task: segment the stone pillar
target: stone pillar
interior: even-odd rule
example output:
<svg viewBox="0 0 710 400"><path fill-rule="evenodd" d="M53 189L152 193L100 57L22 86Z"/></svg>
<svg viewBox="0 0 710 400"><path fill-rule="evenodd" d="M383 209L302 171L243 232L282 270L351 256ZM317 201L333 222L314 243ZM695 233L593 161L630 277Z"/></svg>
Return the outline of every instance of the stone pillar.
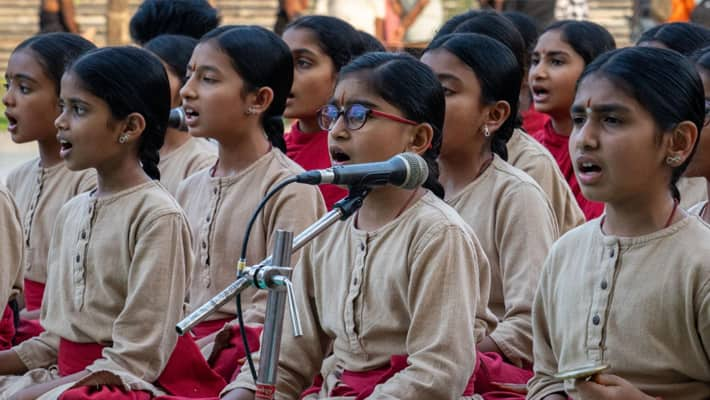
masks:
<svg viewBox="0 0 710 400"><path fill-rule="evenodd" d="M129 28L129 22L130 18L128 4L130 0L108 0L107 7L107 45L120 45L130 43Z"/></svg>

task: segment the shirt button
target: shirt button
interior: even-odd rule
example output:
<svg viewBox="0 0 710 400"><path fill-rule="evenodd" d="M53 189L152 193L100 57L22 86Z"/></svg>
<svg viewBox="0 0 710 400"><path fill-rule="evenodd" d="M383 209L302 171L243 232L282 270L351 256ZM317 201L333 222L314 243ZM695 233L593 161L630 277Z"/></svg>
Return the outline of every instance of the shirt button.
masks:
<svg viewBox="0 0 710 400"><path fill-rule="evenodd" d="M216 187L214 187L213 192L215 194L219 193L218 192L218 188Z"/></svg>
<svg viewBox="0 0 710 400"><path fill-rule="evenodd" d="M614 249L611 249L609 254L611 258L613 258L615 254L615 253Z"/></svg>
<svg viewBox="0 0 710 400"><path fill-rule="evenodd" d="M209 222L211 221L211 216L207 216L206 221Z"/></svg>
<svg viewBox="0 0 710 400"><path fill-rule="evenodd" d="M81 239L86 239L86 232L84 231L82 231L81 235Z"/></svg>
<svg viewBox="0 0 710 400"><path fill-rule="evenodd" d="M601 283L601 288L602 290L606 290L608 286L608 284L606 280L603 280Z"/></svg>
<svg viewBox="0 0 710 400"><path fill-rule="evenodd" d="M360 243L360 250L363 251L365 250L365 245L364 243Z"/></svg>
<svg viewBox="0 0 710 400"><path fill-rule="evenodd" d="M353 286L357 286L358 280L359 279L355 278L353 280Z"/></svg>
<svg viewBox="0 0 710 400"><path fill-rule="evenodd" d="M599 325L600 321L600 317L598 315L594 315L592 319L592 323L595 325Z"/></svg>
<svg viewBox="0 0 710 400"><path fill-rule="evenodd" d="M76 262L79 263L81 258L80 259L80 255L77 254L76 257Z"/></svg>
<svg viewBox="0 0 710 400"><path fill-rule="evenodd" d="M204 240L202 243L202 247L204 250L207 246L207 244Z"/></svg>

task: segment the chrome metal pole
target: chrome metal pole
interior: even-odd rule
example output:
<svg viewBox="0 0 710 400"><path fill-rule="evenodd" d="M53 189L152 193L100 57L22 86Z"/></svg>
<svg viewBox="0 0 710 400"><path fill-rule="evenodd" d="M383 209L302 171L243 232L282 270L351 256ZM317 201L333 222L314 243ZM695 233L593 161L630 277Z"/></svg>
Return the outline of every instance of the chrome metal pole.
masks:
<svg viewBox="0 0 710 400"><path fill-rule="evenodd" d="M278 367L278 361L283 325L283 319L285 308L285 304L288 298L286 288L271 281L266 308L264 330L262 338L257 386L265 386L272 389L275 384ZM275 236L272 265L278 267L289 267L292 253L293 236L292 232L277 230ZM290 270L285 277L290 278ZM268 391L273 393L273 389Z"/></svg>

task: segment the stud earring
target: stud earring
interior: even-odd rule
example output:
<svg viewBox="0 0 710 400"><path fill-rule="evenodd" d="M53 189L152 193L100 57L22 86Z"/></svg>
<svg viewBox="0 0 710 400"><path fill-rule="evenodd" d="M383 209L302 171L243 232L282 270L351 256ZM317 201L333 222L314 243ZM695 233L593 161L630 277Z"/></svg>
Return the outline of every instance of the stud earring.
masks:
<svg viewBox="0 0 710 400"><path fill-rule="evenodd" d="M128 139L128 135L126 134L122 134L121 136L120 134L118 141L120 144L124 144L126 143Z"/></svg>
<svg viewBox="0 0 710 400"><path fill-rule="evenodd" d="M246 116L247 115L252 115L256 114L256 110L255 112L254 108L250 107L245 111Z"/></svg>
<svg viewBox="0 0 710 400"><path fill-rule="evenodd" d="M667 156L665 162L666 160L666 164L673 167L678 165L681 162L682 158L678 155L675 155L671 156Z"/></svg>
<svg viewBox="0 0 710 400"><path fill-rule="evenodd" d="M484 125L484 127L483 132L485 137L490 137L490 133L489 129L487 125Z"/></svg>

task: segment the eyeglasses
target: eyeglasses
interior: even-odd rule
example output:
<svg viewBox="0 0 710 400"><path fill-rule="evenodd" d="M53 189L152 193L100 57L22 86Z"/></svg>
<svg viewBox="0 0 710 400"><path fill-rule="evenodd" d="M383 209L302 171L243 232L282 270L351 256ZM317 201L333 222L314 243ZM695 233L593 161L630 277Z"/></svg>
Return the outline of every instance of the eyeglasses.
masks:
<svg viewBox="0 0 710 400"><path fill-rule="evenodd" d="M351 104L341 110L333 104L320 108L317 113L317 119L319 127L324 130L332 130L340 116L343 115L345 120L345 125L347 129L352 131L361 129L365 124L371 115L388 119L393 121L411 125L417 125L418 123L414 121L394 115L369 108L361 104Z"/></svg>

